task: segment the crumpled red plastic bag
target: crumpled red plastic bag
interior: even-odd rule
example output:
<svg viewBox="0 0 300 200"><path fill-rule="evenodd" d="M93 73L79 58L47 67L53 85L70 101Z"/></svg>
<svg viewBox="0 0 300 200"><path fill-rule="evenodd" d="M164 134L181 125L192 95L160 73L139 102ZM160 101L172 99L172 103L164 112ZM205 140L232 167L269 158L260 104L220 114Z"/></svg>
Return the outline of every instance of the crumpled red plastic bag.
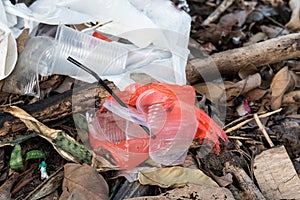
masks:
<svg viewBox="0 0 300 200"><path fill-rule="evenodd" d="M89 123L90 135L90 142L93 149L96 153L107 157L116 164L125 169L130 169L135 167L150 157L157 162L166 165L172 165L181 164L184 160L192 140L197 138L211 141L214 145L214 152L218 154L220 150L219 145L219 138L226 142L228 141L226 134L207 114L194 105L195 99L195 91L193 87L186 85L182 86L173 84L162 83L142 84L136 83L129 86L123 91L117 93L120 99L130 107L128 108L121 107L112 97L108 97L104 105L107 109L102 109L95 113L96 117ZM138 124L147 126L155 137L150 137Z"/></svg>

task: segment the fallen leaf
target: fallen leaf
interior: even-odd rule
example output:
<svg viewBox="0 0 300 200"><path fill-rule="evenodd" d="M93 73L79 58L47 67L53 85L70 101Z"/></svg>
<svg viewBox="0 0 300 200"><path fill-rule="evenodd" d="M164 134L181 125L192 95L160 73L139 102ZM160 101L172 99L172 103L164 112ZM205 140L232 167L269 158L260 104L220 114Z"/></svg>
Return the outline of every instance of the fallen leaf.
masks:
<svg viewBox="0 0 300 200"><path fill-rule="evenodd" d="M262 78L262 82L260 86L261 89L267 89L269 88L274 76L274 72L272 68L270 66L267 66L263 67L260 71L260 73Z"/></svg>
<svg viewBox="0 0 300 200"><path fill-rule="evenodd" d="M71 195L71 199L82 199L97 200L101 199L102 200L109 199L109 189L107 184L104 178L93 168L85 164L82 165L78 164L69 163L64 166L64 173L63 188L62 186L63 192L59 200L67 200Z"/></svg>
<svg viewBox="0 0 300 200"><path fill-rule="evenodd" d="M259 28L261 28L262 32L266 34L268 37L269 38L273 38L277 37L281 35L284 35L289 34L289 31L288 31L281 27L275 26L267 26L263 25Z"/></svg>
<svg viewBox="0 0 300 200"><path fill-rule="evenodd" d="M279 6L277 5L284 2L281 0L262 0L262 2L266 4L270 4L275 7Z"/></svg>
<svg viewBox="0 0 300 200"><path fill-rule="evenodd" d="M17 44L18 55L19 53L20 55L23 51L25 46L25 44L30 37L29 34L29 28L25 28L16 40Z"/></svg>
<svg viewBox="0 0 300 200"><path fill-rule="evenodd" d="M131 73L130 76L131 79L137 82L144 84L149 84L155 82L159 82L151 76L145 73Z"/></svg>
<svg viewBox="0 0 300 200"><path fill-rule="evenodd" d="M294 61L289 61L287 64L290 70L291 70L298 74L300 71L300 62L298 61L292 60Z"/></svg>
<svg viewBox="0 0 300 200"><path fill-rule="evenodd" d="M45 159L46 157L45 153L43 151L37 150L32 150L26 153L26 157L25 159L26 161L30 159L43 159L41 158Z"/></svg>
<svg viewBox="0 0 300 200"><path fill-rule="evenodd" d="M259 42L262 41L266 40L268 37L265 33L261 32L259 32L253 35L249 38L248 42L244 43L243 46L248 46Z"/></svg>
<svg viewBox="0 0 300 200"><path fill-rule="evenodd" d="M46 126L42 123L37 120L22 109L15 106L11 106L3 109L5 113L6 112L7 112L18 118L26 125L28 129L42 134L47 137L44 139L51 140L48 138L56 138L59 132L62 132L59 130L52 129Z"/></svg>
<svg viewBox="0 0 300 200"><path fill-rule="evenodd" d="M278 72L277 72L272 81L270 87L272 93L271 96L271 108L274 110L276 110L280 108L281 106L283 96L286 92L291 90L292 89L293 89L295 84L290 72L289 71L287 66L283 68Z"/></svg>
<svg viewBox="0 0 300 200"><path fill-rule="evenodd" d="M203 95L206 95L206 98L210 100L211 102L215 104L219 104L221 102L225 102L224 96L225 92L225 86L222 84L215 83L211 82L207 82L203 83L200 83L193 85L194 87L197 92Z"/></svg>
<svg viewBox="0 0 300 200"><path fill-rule="evenodd" d="M218 25L222 27L228 27L229 30L231 30L233 26L237 25L239 22L237 17L234 13L231 13L227 14L221 17L219 21Z"/></svg>
<svg viewBox="0 0 300 200"><path fill-rule="evenodd" d="M188 154L185 159L184 163L183 164L182 163L183 167L193 169L198 169L198 165L195 159L192 154Z"/></svg>
<svg viewBox="0 0 300 200"><path fill-rule="evenodd" d="M245 79L246 78L250 75L252 75L258 72L258 70L256 66L252 64L250 64L244 67L239 70L238 74L241 79Z"/></svg>
<svg viewBox="0 0 300 200"><path fill-rule="evenodd" d="M261 77L259 73L258 73L251 75L244 79L228 87L226 87L226 100L229 101L230 101L238 96L242 95L248 92L249 91L259 87L261 83Z"/></svg>
<svg viewBox="0 0 300 200"><path fill-rule="evenodd" d="M202 185L214 186L218 187L218 184L209 177L204 174L201 170L197 169L183 168L184 167L174 166L176 167L159 168L155 168L144 170L138 173L138 178L141 184L146 185L155 185L159 186L163 188L175 187L179 187L189 183L197 184Z"/></svg>
<svg viewBox="0 0 300 200"><path fill-rule="evenodd" d="M293 91L286 93L283 97L282 104L300 104L300 91L298 90L294 91Z"/></svg>
<svg viewBox="0 0 300 200"><path fill-rule="evenodd" d="M62 93L73 88L71 87L73 86L75 81L74 79L70 77L66 77L62 83L54 90L55 92Z"/></svg>
<svg viewBox="0 0 300 200"><path fill-rule="evenodd" d="M235 24L228 26L230 27L222 27L218 25L214 24L209 24L208 27L199 29L194 35L195 38L197 38L197 41L207 42L211 42L214 45L218 45L222 38L227 36L231 31L231 27Z"/></svg>
<svg viewBox="0 0 300 200"><path fill-rule="evenodd" d="M24 171L24 167L22 157L22 152L20 144L16 144L11 154L10 161L10 167L12 170L19 171Z"/></svg>
<svg viewBox="0 0 300 200"><path fill-rule="evenodd" d="M300 1L298 0L290 0L289 3L289 5L292 10L292 14L290 20L285 26L289 29L295 31L300 30Z"/></svg>
<svg viewBox="0 0 300 200"><path fill-rule="evenodd" d="M210 54L214 51L218 50L217 49L211 42L207 42L201 45L203 47L204 53L209 55Z"/></svg>
<svg viewBox="0 0 300 200"><path fill-rule="evenodd" d="M153 196L141 197L126 199L129 200L164 200L177 199L184 200L188 199L201 200L214 200L219 199L234 200L234 198L231 192L226 188L218 188L211 186L199 185L193 184L189 184L182 188L178 188L171 190L168 191L158 196Z"/></svg>
<svg viewBox="0 0 300 200"><path fill-rule="evenodd" d="M220 186L224 187L229 185L233 183L233 179L232 174L228 173L226 173L226 175L220 177L213 175L212 175L213 177Z"/></svg>
<svg viewBox="0 0 300 200"><path fill-rule="evenodd" d="M257 101L261 99L265 96L268 91L269 90L265 90L257 88L255 89L254 89L250 91L245 95L250 98L250 101Z"/></svg>
<svg viewBox="0 0 300 200"><path fill-rule="evenodd" d="M291 74L293 79L294 79L295 83L295 87L300 88L300 75L295 73L294 71L290 71Z"/></svg>

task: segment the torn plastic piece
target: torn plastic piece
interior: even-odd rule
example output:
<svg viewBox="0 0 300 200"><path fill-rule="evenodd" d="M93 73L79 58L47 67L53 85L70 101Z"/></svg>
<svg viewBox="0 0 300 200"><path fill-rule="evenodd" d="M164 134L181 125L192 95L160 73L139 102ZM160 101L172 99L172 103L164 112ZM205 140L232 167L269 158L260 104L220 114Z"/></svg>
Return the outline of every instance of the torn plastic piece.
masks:
<svg viewBox="0 0 300 200"><path fill-rule="evenodd" d="M10 75L13 70L15 67L17 60L18 55L17 52L17 46L15 38L12 36L11 31L8 26L8 22L6 16L2 0L0 3L0 80L4 79L5 78L9 75Z"/></svg>
<svg viewBox="0 0 300 200"><path fill-rule="evenodd" d="M96 31L92 34L93 36L94 37L110 42L112 42L112 40L108 38L99 32L96 32Z"/></svg>
<svg viewBox="0 0 300 200"><path fill-rule="evenodd" d="M44 179L48 179L49 177L47 173L46 168L47 165L45 161L42 161L39 165L38 169L40 170L41 174L41 179L43 180Z"/></svg>
<svg viewBox="0 0 300 200"><path fill-rule="evenodd" d="M124 169L130 169L135 167L150 157L157 162L166 165L172 165L181 164L186 157L189 146L194 138L207 139L215 144L215 152L219 153L219 138L227 142L228 140L223 130L208 116L201 110L194 105L195 93L193 86L182 86L164 83L156 83L145 85L136 83L129 86L123 91L116 94L129 106L128 110L119 110L119 105L112 97L108 97L102 109L97 111L92 111L87 114L89 124L90 138L90 142L93 149L96 154L106 157L119 166ZM145 124L156 137L154 138L148 136L137 124Z"/></svg>

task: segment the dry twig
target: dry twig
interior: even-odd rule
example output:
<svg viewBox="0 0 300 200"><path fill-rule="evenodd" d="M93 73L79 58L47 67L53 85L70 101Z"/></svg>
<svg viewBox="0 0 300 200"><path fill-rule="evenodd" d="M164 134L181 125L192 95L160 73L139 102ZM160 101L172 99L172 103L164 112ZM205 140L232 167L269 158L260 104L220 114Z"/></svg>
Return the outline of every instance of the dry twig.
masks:
<svg viewBox="0 0 300 200"><path fill-rule="evenodd" d="M254 114L254 118L256 122L259 127L260 130L263 134L270 146L271 147L275 146L274 145L271 139L265 129L263 124L261 122L257 114Z"/></svg>
<svg viewBox="0 0 300 200"><path fill-rule="evenodd" d="M252 121L255 118L250 118L252 119L248 119L244 121L243 121L240 123L226 130L225 133L228 133L239 129L246 124ZM259 115L258 114L258 118L265 118L270 116L281 111L282 109L281 107L280 109L267 113Z"/></svg>
<svg viewBox="0 0 300 200"><path fill-rule="evenodd" d="M230 6L232 5L235 0L224 0L217 8L216 10L209 15L207 19L206 18L202 24L204 25L208 25L218 19L223 12Z"/></svg>

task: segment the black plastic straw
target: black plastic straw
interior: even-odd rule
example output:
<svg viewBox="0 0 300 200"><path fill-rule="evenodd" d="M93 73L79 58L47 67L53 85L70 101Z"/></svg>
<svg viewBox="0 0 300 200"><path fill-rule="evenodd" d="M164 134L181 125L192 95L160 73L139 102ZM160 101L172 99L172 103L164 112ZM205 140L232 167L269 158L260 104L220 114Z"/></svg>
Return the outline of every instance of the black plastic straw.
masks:
<svg viewBox="0 0 300 200"><path fill-rule="evenodd" d="M128 108L128 107L113 91L99 76L98 74L89 68L84 65L73 58L69 56L67 59L70 62L82 69L90 74L94 77L95 77L98 82L99 83L103 86L122 107L124 107ZM152 134L148 128L148 127L141 125L140 126L142 129L153 138L155 138L155 135Z"/></svg>

